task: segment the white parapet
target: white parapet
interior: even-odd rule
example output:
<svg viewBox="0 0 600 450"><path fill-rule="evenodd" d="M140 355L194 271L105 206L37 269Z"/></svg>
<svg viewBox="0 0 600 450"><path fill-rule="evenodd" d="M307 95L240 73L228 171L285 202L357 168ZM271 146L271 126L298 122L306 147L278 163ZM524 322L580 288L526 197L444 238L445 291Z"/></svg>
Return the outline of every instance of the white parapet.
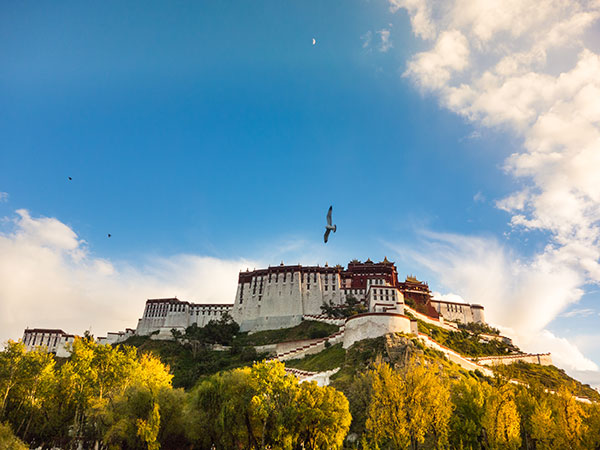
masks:
<svg viewBox="0 0 600 450"><path fill-rule="evenodd" d="M347 349L356 342L362 340L382 336L388 333L400 332L408 334L413 332L414 326L411 328L411 318L397 313L383 312L385 313L366 313L357 315L349 318L346 322L345 331L343 341L343 348Z"/></svg>
<svg viewBox="0 0 600 450"><path fill-rule="evenodd" d="M518 362L522 362L549 366L553 364L551 355L550 353L538 354L528 354L524 353L522 354L483 357L475 359L480 365L486 365L491 366L512 364Z"/></svg>

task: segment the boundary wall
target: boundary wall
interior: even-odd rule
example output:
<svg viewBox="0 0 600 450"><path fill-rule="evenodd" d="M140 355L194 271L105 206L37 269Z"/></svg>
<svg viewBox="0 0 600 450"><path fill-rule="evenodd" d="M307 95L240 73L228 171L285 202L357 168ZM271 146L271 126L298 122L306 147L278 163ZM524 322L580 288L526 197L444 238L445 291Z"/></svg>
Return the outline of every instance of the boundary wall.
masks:
<svg viewBox="0 0 600 450"><path fill-rule="evenodd" d="M523 362L537 364L544 366L548 366L553 364L551 354L549 353L545 353L541 354L522 354L510 355L494 356L475 358L471 359L481 365L495 366L496 365L508 365L517 362Z"/></svg>

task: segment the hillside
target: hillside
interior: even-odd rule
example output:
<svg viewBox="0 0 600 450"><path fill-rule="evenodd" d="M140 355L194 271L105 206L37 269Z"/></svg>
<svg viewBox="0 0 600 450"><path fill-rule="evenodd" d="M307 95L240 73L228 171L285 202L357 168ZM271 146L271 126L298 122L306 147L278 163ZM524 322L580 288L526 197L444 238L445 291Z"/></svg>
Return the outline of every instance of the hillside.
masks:
<svg viewBox="0 0 600 450"><path fill-rule="evenodd" d="M285 329L263 331L251 334L245 333L237 333L233 338L230 347L224 351L218 351L212 350L210 345L202 343L194 347L175 341L160 341L141 336L133 336L121 344L136 347L141 354L147 352L157 355L164 363L169 365L174 376L173 381L174 386L188 389L194 386L200 378L222 371L240 367L252 365L253 361L265 359L270 355L266 353L258 353L254 347L269 344L319 338L335 333L339 327L314 321L304 321L297 326Z"/></svg>

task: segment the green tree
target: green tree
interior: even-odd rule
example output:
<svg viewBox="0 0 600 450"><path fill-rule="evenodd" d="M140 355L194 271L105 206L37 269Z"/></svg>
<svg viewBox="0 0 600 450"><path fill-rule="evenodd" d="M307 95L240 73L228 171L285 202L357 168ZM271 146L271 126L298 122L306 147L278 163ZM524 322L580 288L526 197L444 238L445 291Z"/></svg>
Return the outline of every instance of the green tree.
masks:
<svg viewBox="0 0 600 450"><path fill-rule="evenodd" d="M296 395L297 385L297 378L290 376L286 376L284 363L276 361L269 363L255 363L252 368L250 376L252 386L255 392L251 400L250 406L252 415L260 424L258 432L261 448L268 444L273 445L284 438L285 433L281 417L292 404Z"/></svg>
<svg viewBox="0 0 600 450"><path fill-rule="evenodd" d="M531 436L534 441L536 450L551 450L557 447L555 443L557 431L557 426L552 409L549 403L546 399L541 399L540 401L535 403L534 409L531 418Z"/></svg>
<svg viewBox="0 0 600 450"><path fill-rule="evenodd" d="M253 422L250 411L250 402L254 394L250 378L251 368L244 368L216 374L200 382L190 393L187 414L189 423L188 428L189 438L202 448L211 448L212 444L225 448L259 448L253 429Z"/></svg>
<svg viewBox="0 0 600 450"><path fill-rule="evenodd" d="M0 353L0 421L5 417L7 406L11 392L18 384L21 373L23 369L26 353L26 349L23 343L9 340L4 351Z"/></svg>
<svg viewBox="0 0 600 450"><path fill-rule="evenodd" d="M157 440L160 427L160 409L158 404L154 402L153 407L148 419L137 419L136 423L137 427L137 435L146 443L148 450L156 450L160 449L160 445Z"/></svg>
<svg viewBox="0 0 600 450"><path fill-rule="evenodd" d="M455 408L450 420L450 443L452 448L461 448L467 450L478 450L481 446L480 442L482 430L482 420L486 395L486 386L475 379L470 377L466 378L461 378L452 385L451 401Z"/></svg>
<svg viewBox="0 0 600 450"><path fill-rule="evenodd" d="M297 442L301 444L303 448L315 450L320 449L337 449L342 448L343 442L349 429L352 418L350 414L348 401L342 393L331 387L319 387L316 382L304 382L299 385L298 394L294 402L290 423L285 425L297 428Z"/></svg>

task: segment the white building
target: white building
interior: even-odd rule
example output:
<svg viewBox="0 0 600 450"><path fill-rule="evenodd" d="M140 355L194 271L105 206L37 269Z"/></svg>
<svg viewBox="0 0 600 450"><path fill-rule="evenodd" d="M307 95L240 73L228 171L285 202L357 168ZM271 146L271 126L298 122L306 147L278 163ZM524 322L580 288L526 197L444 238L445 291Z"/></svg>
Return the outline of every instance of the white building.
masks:
<svg viewBox="0 0 600 450"><path fill-rule="evenodd" d="M219 320L226 313L231 312L232 304L196 304L174 298L167 298L165 299L151 299L147 300L142 318L139 319L135 334L140 335L149 335L158 332L158 338L165 339L169 339L172 337L171 330L176 329L182 331L194 323L201 327L205 326L210 320Z"/></svg>
<svg viewBox="0 0 600 450"><path fill-rule="evenodd" d="M227 311L240 326L241 331L254 331L292 327L299 324L306 315L320 315L324 304L338 306L345 303L347 296L352 296L364 304L370 313L383 313L404 314L404 304L409 301L420 312L436 319L442 316L445 320L461 322L483 322L483 307L478 305L456 304L432 299L428 285L410 276L400 283L395 265L386 258L377 264L369 260L362 262L353 259L346 268L339 265L331 267L327 265L323 266L281 265L257 270L240 272L234 304L196 304L174 298L156 299L147 300L143 316L139 319L135 335L155 335L159 339L171 339L171 329L183 330L195 323L200 327L205 326L210 320L219 320ZM114 342L118 342L125 336L116 336Z"/></svg>
<svg viewBox="0 0 600 450"><path fill-rule="evenodd" d="M446 320L464 322L483 322L483 307L476 305L451 305L438 301L434 305L428 285L410 276L403 282L399 281L395 265L386 258L381 262L375 263L368 259L365 263L355 260L351 261L346 269L341 266L329 267L293 265L289 266L281 265L258 270L242 272L239 275L237 292L232 312L233 319L240 324L241 331L253 331L291 327L299 324L305 315L320 315L322 304L339 305L345 303L347 295L352 295L366 306L369 312L386 312L404 314L404 304L407 298L421 312L437 319L442 315Z"/></svg>
<svg viewBox="0 0 600 450"><path fill-rule="evenodd" d="M435 299L431 299L430 303L438 313L441 316L446 320L462 323L468 323L472 322L481 323L485 323L484 316L484 310L483 306L476 304L470 304L445 301Z"/></svg>
<svg viewBox="0 0 600 450"><path fill-rule="evenodd" d="M36 328L30 329L25 329L22 341L25 345L28 352L37 349L45 350L50 353L53 353L60 357L67 357L71 354L68 350L67 344L71 344L74 342L75 336L71 334L68 334L59 329L46 329Z"/></svg>

